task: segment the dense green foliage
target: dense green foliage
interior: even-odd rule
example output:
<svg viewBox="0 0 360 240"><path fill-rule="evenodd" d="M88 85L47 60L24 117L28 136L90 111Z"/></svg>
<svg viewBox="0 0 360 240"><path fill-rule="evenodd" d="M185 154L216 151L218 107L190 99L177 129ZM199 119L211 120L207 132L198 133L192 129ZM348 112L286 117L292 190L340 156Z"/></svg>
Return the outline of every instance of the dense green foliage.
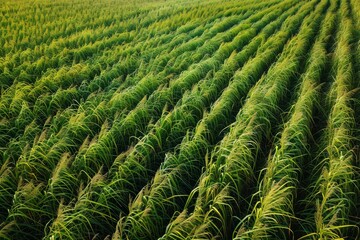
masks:
<svg viewBox="0 0 360 240"><path fill-rule="evenodd" d="M0 1L0 239L238 239L360 239L360 113L360 0L212 0L208 1L194 0L106 0L102 1L74 0Z"/></svg>

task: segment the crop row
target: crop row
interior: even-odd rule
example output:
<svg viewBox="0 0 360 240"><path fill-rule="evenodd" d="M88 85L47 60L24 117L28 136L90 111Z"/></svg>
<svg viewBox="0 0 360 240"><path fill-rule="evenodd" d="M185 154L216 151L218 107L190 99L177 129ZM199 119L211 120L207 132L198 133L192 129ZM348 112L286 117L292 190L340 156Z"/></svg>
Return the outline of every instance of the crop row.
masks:
<svg viewBox="0 0 360 240"><path fill-rule="evenodd" d="M123 1L107 0L95 3L89 0L48 2L43 0L33 2L0 0L0 87L0 239L341 239L355 239L359 237L359 162L360 145L359 119L360 27L359 16L360 4L354 0L281 0L207 1L171 0Z"/></svg>

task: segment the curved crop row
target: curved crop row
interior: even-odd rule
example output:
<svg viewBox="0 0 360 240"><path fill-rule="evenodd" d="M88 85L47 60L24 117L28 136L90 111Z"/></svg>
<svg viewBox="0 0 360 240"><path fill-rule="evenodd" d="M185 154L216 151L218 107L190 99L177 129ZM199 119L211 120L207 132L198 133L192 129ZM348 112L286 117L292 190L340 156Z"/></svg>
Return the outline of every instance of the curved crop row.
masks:
<svg viewBox="0 0 360 240"><path fill-rule="evenodd" d="M273 154L268 160L265 173L259 188L259 200L254 206L251 212L246 218L246 225L241 226L237 234L239 239L266 239L270 238L283 239L291 239L291 232L290 223L295 217L293 210L293 202L296 197L296 188L299 181L302 167L309 155L308 151L313 121L314 108L317 103L321 85L321 77L323 76L327 59L326 47L328 44L328 40L335 28L335 12L337 5L333 0L331 8L324 20L323 26L319 36L312 49L307 68L303 76L298 95L299 96L291 111L291 117L286 124Z"/></svg>
<svg viewBox="0 0 360 240"><path fill-rule="evenodd" d="M160 126L155 127L154 133L150 133L149 135L145 136L144 140L150 142L148 143L144 142L143 145L141 142L135 146L135 152L129 155L130 159L120 166L119 165L120 169L118 171L118 177L120 180L116 181L116 177L111 183L110 181L110 186L115 185L113 186L114 190L108 189L103 191L104 196L95 197L102 201L106 201L108 205L106 205L112 209L112 211L106 210L98 210L101 212L96 215L86 215L90 223L95 221L89 220L94 218L105 217L111 221L111 215L107 214L105 216L105 212L112 212L116 215L115 209L119 209L116 205L122 206L120 209L125 207L127 203L128 196L123 195L122 191L123 187L117 186L112 182L117 182L118 185L122 180L120 179L126 179L126 177L120 177L121 169L124 169L124 173L131 174L136 174L134 167L135 167L142 163L137 163L138 159L149 157L156 157L156 153L150 154L148 152L156 151L157 148L153 145L156 141L157 136L159 133L162 139L163 135L170 129L173 124L175 124L173 128L175 132L171 134L173 134L176 140L177 133L175 129L177 129L176 125L181 124L181 120L178 124L176 119L172 120L173 117L178 118L184 115L186 111L190 111L189 107L193 108L195 116L192 116L187 113L190 118L184 118L184 125L188 121L190 121L186 124L193 122L192 124L198 122L190 119L194 118L197 114L195 112L200 110L199 114L201 114L201 106L206 98L202 101L201 99L197 100L200 106L192 106L191 101L193 101L192 96L196 96L198 93L195 92L190 94L188 102L189 106L188 107L184 106L184 110L180 110L178 111L176 105L173 111L174 113L168 116L165 116L161 119L159 121ZM236 37L229 43L222 46L216 53L213 57L209 59L204 61L198 68L190 71L188 76L184 75L183 79L177 83L171 84L169 90L165 89L159 92L166 97L168 90L174 91L171 95L176 96L176 95L180 96L184 93L181 92L188 87L184 88L185 86L189 86L187 82L188 82L205 75L197 75L197 72L202 73L198 70L204 71L207 67L209 71L213 67L219 68L217 66L225 59L230 55L232 51L239 48L251 39L251 36L257 32L254 31L248 31ZM123 120L131 119L131 123L129 122L126 124L122 123L122 124L118 126L128 126L132 123L133 126L135 122L141 123L145 122L144 115L140 115L139 113L146 113L147 109L152 109L151 104L158 104L164 101L159 97L162 95L155 96L150 96L149 100L144 103L145 107L139 108L139 111L132 111L130 115ZM67 220L64 221L69 227L73 226L72 222L74 221L78 222L77 212L83 212L81 213L83 216L84 212L80 211L79 208L80 203L87 202L86 198L81 201L75 205L75 213L68 216ZM96 206L100 206L103 207L104 205L100 203L96 204L96 203L92 201L88 202L89 206L85 205L81 205L80 209L89 209L89 213L97 210ZM117 134L117 140L110 142L116 142L120 146L122 145L118 142L123 139L125 140L128 138L123 136L119 136L119 133L127 134L124 130L116 129L115 133ZM214 87L215 88L208 93L204 92L205 96L212 98L217 95L216 92L212 93L210 92L215 90L217 91L222 90L217 88L216 85L209 85L210 89ZM267 21L269 21L276 16L275 14L270 17L263 19L264 23L259 24L257 28L262 28ZM100 166L90 165L86 172L90 171L94 171L95 169L99 169ZM128 176L128 177L133 179L141 187L141 183L138 178ZM157 105L153 105L156 107L155 111L161 111L163 107L158 107ZM216 73L215 75L214 81L218 82L217 84L221 83L220 79L217 80ZM132 117L142 117L138 121L134 121ZM107 159L102 159L101 164L107 163ZM115 203L114 202L115 206L112 206L110 199L114 199ZM123 204L120 196L123 196L125 202ZM131 186L130 184L128 189L126 195L128 195ZM94 164L94 160L90 162L87 158L86 160L90 163ZM208 83L204 82L202 85L205 87ZM88 166L83 163L78 166ZM133 169L134 171L130 172L126 169ZM58 223L58 226L61 226L65 223ZM108 194L113 191L117 194ZM177 130L184 131L181 127ZM228 70L221 74L227 74ZM177 112L181 112L184 111L182 115ZM159 138L160 143L166 139L161 140ZM61 234L61 232L54 232L57 234ZM109 156L109 154L104 154L104 156ZM119 188L120 192L115 191ZM131 157L135 158L130 161ZM221 77L225 80L227 78ZM129 167L125 165L130 164ZM63 234L67 232L64 230ZM200 86L199 89L203 89ZM154 113L150 115L154 116ZM100 151L94 151L95 153ZM123 143L124 146L126 143ZM133 129L135 129L134 125Z"/></svg>
<svg viewBox="0 0 360 240"><path fill-rule="evenodd" d="M193 134L186 137L181 144L175 154L167 155L156 174L153 181L149 187L142 190L131 205L129 215L119 222L118 232L117 235L122 234L126 238L148 239L157 237L156 233L159 231L164 231L165 226L160 224L162 222L167 223L175 211L180 211L182 206L184 206L184 194L188 194L194 186L194 184L200 174L201 169L204 165L204 159L206 151L210 150L211 146L218 137L217 135L222 129L228 125L233 113L239 107L239 103L251 86L260 76L275 57L277 51L281 51L281 45L286 41L290 34L296 27L294 26L286 32L281 32L269 38L269 36L288 15L283 15L279 19L266 27L253 41L259 41L263 40L263 45L258 49L259 54L245 65L240 71L236 73L232 82L217 101L210 112L201 120ZM301 19L300 13L296 18ZM291 13L297 9L291 9ZM120 235L114 238L121 238ZM290 18L296 23L295 19ZM249 77L252 76L254 80Z"/></svg>
<svg viewBox="0 0 360 240"><path fill-rule="evenodd" d="M325 148L320 150L323 153L319 159L315 171L320 173L318 177L312 184L312 190L305 200L311 207L306 207L307 222L303 223L305 234L301 239L323 239L347 237L358 235L357 226L351 223L350 218L352 209L355 209L356 203L355 188L356 190L355 171L353 165L354 161L353 144L355 140L354 132L355 121L353 109L353 92L354 86L353 77L353 66L349 43L352 38L352 25L349 16L350 12L348 3L340 1L340 22L334 58L335 62L334 67L335 80L332 85L328 97L328 103L331 108L326 127L324 140Z"/></svg>
<svg viewBox="0 0 360 240"><path fill-rule="evenodd" d="M302 25L299 33L288 45L275 65L270 69L265 77L254 87L231 128L229 133L211 154L211 161L207 166L206 171L201 178L196 190L197 196L193 213L187 213L187 209L175 219L168 228L164 238L169 239L202 238L230 238L234 213L237 208L235 203L241 201L244 190L253 178L253 168L255 164L256 155L260 150L260 144L266 135L270 135L270 128L274 117L280 110L278 105L288 89L292 75L300 68L301 59L304 58L303 52L307 50L310 46L309 38L313 37L316 33L315 29L321 19L321 13L326 7L326 0L319 4L314 13L310 14ZM310 9L315 2L311 2L303 8Z"/></svg>
<svg viewBox="0 0 360 240"><path fill-rule="evenodd" d="M360 70L360 3L355 0L208 0L107 0L95 2L90 0L27 1L0 0L0 239L256 239L357 239L360 235L360 204L356 201L360 194L360 130L359 74Z"/></svg>

